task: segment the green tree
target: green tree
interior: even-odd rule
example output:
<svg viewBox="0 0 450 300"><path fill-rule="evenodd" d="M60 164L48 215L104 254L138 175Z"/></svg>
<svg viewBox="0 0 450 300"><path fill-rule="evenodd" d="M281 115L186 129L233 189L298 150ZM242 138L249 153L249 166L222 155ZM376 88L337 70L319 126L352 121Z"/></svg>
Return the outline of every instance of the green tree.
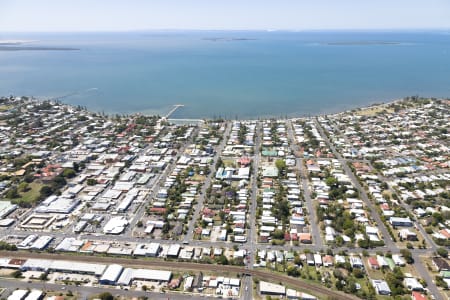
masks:
<svg viewBox="0 0 450 300"><path fill-rule="evenodd" d="M228 265L229 263L227 257L224 255L220 255L222 256L217 257L217 263L223 265Z"/></svg>
<svg viewBox="0 0 450 300"><path fill-rule="evenodd" d="M286 163L284 159L277 159L275 162L275 166L276 166L279 172L280 173L284 173L284 172L286 168Z"/></svg>
<svg viewBox="0 0 450 300"><path fill-rule="evenodd" d="M361 269L355 268L354 268L352 272L356 279L357 278L362 278L364 277L364 273Z"/></svg>
<svg viewBox="0 0 450 300"><path fill-rule="evenodd" d="M104 300L114 300L114 298L111 293L107 292L105 292L98 295L98 297L99 299Z"/></svg>
<svg viewBox="0 0 450 300"><path fill-rule="evenodd" d="M44 187L41 187L40 191L40 195L44 198L48 197L48 196L52 195L53 191L51 187L47 186L42 186Z"/></svg>
<svg viewBox="0 0 450 300"><path fill-rule="evenodd" d="M49 273L45 272L43 273L39 276L39 279L42 281L47 281L48 279L48 274Z"/></svg>
<svg viewBox="0 0 450 300"><path fill-rule="evenodd" d="M291 265L287 267L287 272L288 276L297 277L300 275L300 272L296 266Z"/></svg>
<svg viewBox="0 0 450 300"><path fill-rule="evenodd" d="M70 168L66 168L66 170L65 168L62 174L63 177L68 178L72 178L76 176L76 174L75 170Z"/></svg>
<svg viewBox="0 0 450 300"><path fill-rule="evenodd" d="M275 239L283 239L284 237L284 232L282 230L278 229L277 228L274 232L273 230L272 237Z"/></svg>
<svg viewBox="0 0 450 300"><path fill-rule="evenodd" d="M437 249L436 252L436 253L442 257L447 258L448 256L448 251L444 248L441 247Z"/></svg>
<svg viewBox="0 0 450 300"><path fill-rule="evenodd" d="M27 192L29 189L29 185L28 183L24 181L25 182L21 182L18 186L18 190L22 192Z"/></svg>
<svg viewBox="0 0 450 300"><path fill-rule="evenodd" d="M401 249L400 252L404 258L407 263L410 264L414 263L414 257L413 259L412 255L411 251L410 251L406 249Z"/></svg>
<svg viewBox="0 0 450 300"><path fill-rule="evenodd" d="M11 275L12 277L17 278L21 278L22 276L22 272L19 270L15 270Z"/></svg>
<svg viewBox="0 0 450 300"><path fill-rule="evenodd" d="M337 179L335 177L331 176L329 177L327 177L325 181L325 183L329 186L333 186L337 185Z"/></svg>
<svg viewBox="0 0 450 300"><path fill-rule="evenodd" d="M86 185L92 186L97 184L97 180L92 178L88 178L90 179L87 179L86 183L88 184Z"/></svg>
<svg viewBox="0 0 450 300"><path fill-rule="evenodd" d="M5 198L13 199L18 198L20 197L20 193L19 195L17 187L13 186L15 187L11 187L8 191L5 196L7 197Z"/></svg>
<svg viewBox="0 0 450 300"><path fill-rule="evenodd" d="M54 178L52 182L52 186L54 190L57 190L61 188L66 185L67 182L63 176L59 175Z"/></svg>

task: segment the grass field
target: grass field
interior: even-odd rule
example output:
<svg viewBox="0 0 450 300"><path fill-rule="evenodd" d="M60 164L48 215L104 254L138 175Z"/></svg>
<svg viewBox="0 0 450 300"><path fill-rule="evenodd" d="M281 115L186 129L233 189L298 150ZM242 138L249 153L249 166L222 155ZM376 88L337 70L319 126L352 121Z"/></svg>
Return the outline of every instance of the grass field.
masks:
<svg viewBox="0 0 450 300"><path fill-rule="evenodd" d="M206 178L206 177L207 176L196 174L195 175L191 177L191 180L202 182L204 182Z"/></svg>
<svg viewBox="0 0 450 300"><path fill-rule="evenodd" d="M383 111L388 111L386 112L391 113L395 111L393 109L389 109L387 108L383 105L384 106L377 106L365 108L360 109L362 110L357 110L355 114L361 116L373 116Z"/></svg>
<svg viewBox="0 0 450 300"><path fill-rule="evenodd" d="M0 105L0 112L6 111L14 107L11 105Z"/></svg>
<svg viewBox="0 0 450 300"><path fill-rule="evenodd" d="M19 198L11 199L7 199L7 198L4 200L9 200L13 202L25 202L34 203L39 195L40 195L40 190L43 185L43 184L38 183L34 182L29 184L29 190L26 192L21 192L19 191L20 196Z"/></svg>

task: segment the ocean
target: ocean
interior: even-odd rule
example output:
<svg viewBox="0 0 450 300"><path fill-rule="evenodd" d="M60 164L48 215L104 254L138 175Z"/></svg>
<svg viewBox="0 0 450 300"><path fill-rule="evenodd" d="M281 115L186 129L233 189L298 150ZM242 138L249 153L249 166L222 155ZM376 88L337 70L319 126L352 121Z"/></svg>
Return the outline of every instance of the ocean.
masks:
<svg viewBox="0 0 450 300"><path fill-rule="evenodd" d="M0 95L25 95L40 98L58 98L65 103L84 106L91 110L113 114L145 113L165 115L176 104L184 104L170 117L177 118L251 118L303 116L331 113L414 95L438 97L450 97L450 33L441 31L431 32L302 32L262 31L145 31L121 33L92 33L0 34L0 40L33 40L14 49L0 46Z"/></svg>

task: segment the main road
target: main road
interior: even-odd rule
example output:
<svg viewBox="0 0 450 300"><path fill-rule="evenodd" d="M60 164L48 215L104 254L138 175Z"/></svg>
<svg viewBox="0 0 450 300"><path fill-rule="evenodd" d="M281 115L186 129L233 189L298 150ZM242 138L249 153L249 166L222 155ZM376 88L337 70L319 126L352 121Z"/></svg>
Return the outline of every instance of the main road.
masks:
<svg viewBox="0 0 450 300"><path fill-rule="evenodd" d="M304 199L307 206L310 225L313 242L317 250L322 250L323 242L320 233L318 221L316 212L313 205L310 193L310 189L306 170L304 167L304 162L302 157L296 157L296 164L298 168L303 191ZM292 121L289 120L287 125L288 129L288 136L291 149L294 154L299 153L299 148L293 132L293 126Z"/></svg>
<svg viewBox="0 0 450 300"><path fill-rule="evenodd" d="M197 221L200 217L200 213L203 207L203 203L205 198L207 188L210 186L212 178L216 175L216 164L226 144L229 135L231 130L231 126L226 121L225 126L225 131L220 145L216 148L216 152L214 156L212 166L210 171L202 185L200 194L194 211L193 216L189 224L187 232L184 239L184 242L187 243L193 240L194 227Z"/></svg>
<svg viewBox="0 0 450 300"><path fill-rule="evenodd" d="M255 131L254 152L252 164L250 205L249 206L249 217L248 222L250 225L248 229L246 247L248 247L247 258L247 268L253 271L253 266L255 255L257 251L257 240L256 217L257 202L258 190L258 184L259 168L260 160L261 130L261 126L260 121L256 123ZM253 282L249 276L248 276L242 280L244 280L243 285L244 288L241 294L242 299L253 299Z"/></svg>
<svg viewBox="0 0 450 300"><path fill-rule="evenodd" d="M78 296L77 299L89 299L93 295L100 294L106 292L108 292L115 296L122 296L126 298L139 297L147 297L151 299L165 300L169 299L176 300L185 300L192 299L196 300L205 299L216 299L213 297L206 297L189 293L184 294L180 293L172 293L168 296L167 294L148 291L116 289L110 287L73 285L67 286L63 284L59 284L37 281L28 282L10 278L0 278L0 287L6 288L2 295L2 298L6 298L6 294L10 294L17 289L36 289L46 291L53 291L59 293L64 293L70 290L74 295Z"/></svg>

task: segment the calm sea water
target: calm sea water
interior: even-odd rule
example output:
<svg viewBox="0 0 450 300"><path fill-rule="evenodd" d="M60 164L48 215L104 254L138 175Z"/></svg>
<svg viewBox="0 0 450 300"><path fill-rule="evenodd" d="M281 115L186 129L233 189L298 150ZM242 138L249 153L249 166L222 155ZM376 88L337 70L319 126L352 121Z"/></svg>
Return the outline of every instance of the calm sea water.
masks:
<svg viewBox="0 0 450 300"><path fill-rule="evenodd" d="M185 104L172 116L180 118L216 117L239 118L251 118L273 116L297 116L335 112L377 102L383 102L409 95L450 97L450 35L445 32L395 32L391 33L369 32L204 32L161 32L74 34L0 34L0 39L22 39L37 40L25 46L42 46L77 47L78 51L0 51L0 95L31 95L39 97L54 97L73 94L61 100L67 103L86 106L92 110L109 113L167 113L173 104Z"/></svg>

